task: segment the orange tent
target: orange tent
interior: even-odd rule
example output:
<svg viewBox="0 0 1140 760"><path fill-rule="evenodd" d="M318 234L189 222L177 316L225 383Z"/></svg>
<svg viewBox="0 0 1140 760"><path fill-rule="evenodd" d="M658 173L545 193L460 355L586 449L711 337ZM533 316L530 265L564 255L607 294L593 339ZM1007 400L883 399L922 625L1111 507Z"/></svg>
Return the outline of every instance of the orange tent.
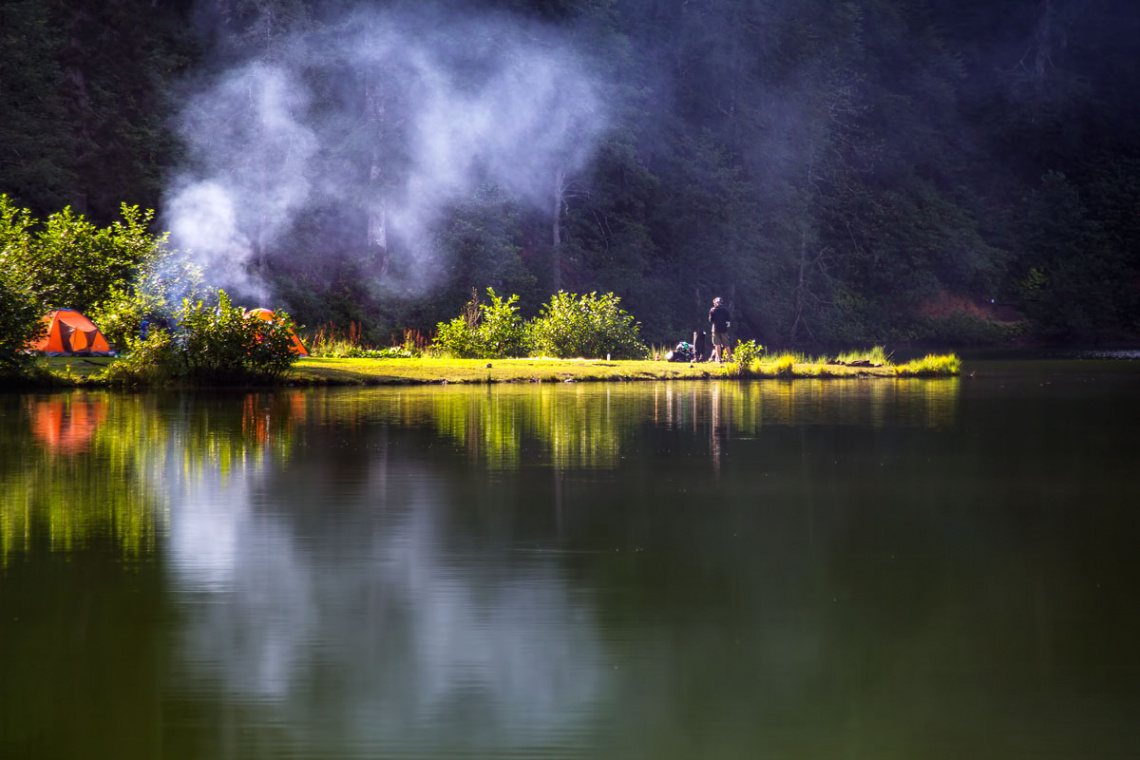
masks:
<svg viewBox="0 0 1140 760"><path fill-rule="evenodd" d="M256 317L265 321L273 321L275 318L275 312L266 308L258 308L249 310L245 312L245 317ZM305 357L309 356L309 354L294 331L290 330L293 343L292 350L295 354Z"/></svg>
<svg viewBox="0 0 1140 760"><path fill-rule="evenodd" d="M31 350L44 352L48 356L82 355L87 356L112 356L111 348L105 337L90 320L77 311L69 309L58 309L41 318L48 328L47 335L30 346Z"/></svg>

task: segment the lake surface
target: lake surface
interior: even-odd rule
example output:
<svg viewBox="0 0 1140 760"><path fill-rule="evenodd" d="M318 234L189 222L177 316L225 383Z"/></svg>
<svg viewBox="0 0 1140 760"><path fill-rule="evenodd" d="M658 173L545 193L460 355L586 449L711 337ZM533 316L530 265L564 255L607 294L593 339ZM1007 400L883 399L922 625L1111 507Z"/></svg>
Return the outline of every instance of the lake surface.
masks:
<svg viewBox="0 0 1140 760"><path fill-rule="evenodd" d="M968 362L957 379L713 382L301 390L260 393L119 395L104 393L0 396L0 758L1114 758L1140 755L1140 362L1087 360Z"/></svg>

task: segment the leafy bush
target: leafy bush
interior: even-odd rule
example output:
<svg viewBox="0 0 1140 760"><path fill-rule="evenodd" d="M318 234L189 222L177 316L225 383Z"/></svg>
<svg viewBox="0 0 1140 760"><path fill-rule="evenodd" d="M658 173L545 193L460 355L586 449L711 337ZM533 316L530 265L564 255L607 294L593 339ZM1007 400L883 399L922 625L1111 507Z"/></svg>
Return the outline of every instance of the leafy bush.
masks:
<svg viewBox="0 0 1140 760"><path fill-rule="evenodd" d="M21 265L28 255L28 250L32 245L32 236L31 231L36 222L29 210L19 208L13 204L7 195L0 193L0 263L3 269L9 271L21 269Z"/></svg>
<svg viewBox="0 0 1140 760"><path fill-rule="evenodd" d="M17 209L7 196L0 195L0 243L4 250L2 265L20 273L27 279L35 282L44 306L73 308L86 313L107 299L113 288L129 288L144 267L167 255L166 235L152 236L147 229L155 213L124 204L121 208L122 220L101 228L67 208L49 216L41 225L27 210Z"/></svg>
<svg viewBox="0 0 1140 760"><path fill-rule="evenodd" d="M438 323L437 335L431 347L457 358L498 358L524 356L528 353L528 338L526 325L517 311L518 295L512 295L504 300L495 293L493 288L487 288L490 303L480 303L475 293L464 309L464 314L446 323Z"/></svg>
<svg viewBox="0 0 1140 760"><path fill-rule="evenodd" d="M15 272L0 267L0 374L23 374L31 365L33 357L24 351L31 342L42 337L47 329L42 320L42 308L30 284Z"/></svg>
<svg viewBox="0 0 1140 760"><path fill-rule="evenodd" d="M30 240L29 230L34 222L29 211L15 207L5 195L0 194L0 374L22 375L31 365L32 357L22 352L30 342L43 336L45 327L41 321L44 309L33 286L34 279L18 265L26 256Z"/></svg>
<svg viewBox="0 0 1140 760"><path fill-rule="evenodd" d="M130 336L126 338L127 353L106 371L106 379L113 384L133 386L153 385L180 379L217 384L228 384L272 381L283 375L297 358L292 343L292 320L284 312L276 311L274 320L268 321L251 316L247 317L242 309L233 305L225 291L219 291L217 305L185 300L176 317L176 328L172 330L155 327L146 337Z"/></svg>
<svg viewBox="0 0 1140 760"><path fill-rule="evenodd" d="M411 350L403 346L393 346L385 349L374 349L366 352L366 358L386 358L390 359L399 358L413 358L414 354Z"/></svg>
<svg viewBox="0 0 1140 760"><path fill-rule="evenodd" d="M109 382L116 385L137 386L146 386L162 384L182 374L184 364L176 343L171 333L164 329L155 329L145 338L134 336L127 337L125 344L126 353L106 370L104 377Z"/></svg>
<svg viewBox="0 0 1140 760"><path fill-rule="evenodd" d="M134 281L111 286L105 298L92 307L87 315L95 322L108 340L120 349L129 345L130 339L140 335L144 322L165 323L174 321L178 303L185 298L196 299L204 297L210 290L204 287L201 268L179 253L160 248L155 256L140 264Z"/></svg>
<svg viewBox="0 0 1140 760"><path fill-rule="evenodd" d="M178 315L180 352L186 375L192 379L223 383L269 380L282 376L297 358L292 349L292 320L286 313L277 310L272 321L246 317L242 309L233 305L225 291L219 291L217 306L211 307L202 302L185 301Z"/></svg>
<svg viewBox="0 0 1140 760"><path fill-rule="evenodd" d="M725 366L725 374L730 376L743 377L752 374L754 364L760 359L764 352L764 347L753 340L749 340L738 344L732 352L732 361Z"/></svg>
<svg viewBox="0 0 1140 760"><path fill-rule="evenodd" d="M153 296L143 293L131 293L128 289L112 288L106 300L87 314L99 328L110 343L121 351L129 345L131 340L139 335L144 321L149 318L154 319L162 309L163 303Z"/></svg>
<svg viewBox="0 0 1140 760"><path fill-rule="evenodd" d="M42 225L27 210L16 207L6 195L0 195L0 268L13 277L34 285L40 314L52 306L78 309L93 320L112 344L122 348L139 332L144 320L172 319L179 298L200 296L202 271L184 256L166 247L167 235L153 236L146 229L153 219L153 212L122 205L122 220L101 229L67 208L51 216Z"/></svg>
<svg viewBox="0 0 1140 760"><path fill-rule="evenodd" d="M444 353L456 358L474 358L478 355L475 329L464 316L459 316L446 323L438 323L436 338L430 346L431 350Z"/></svg>
<svg viewBox="0 0 1140 760"><path fill-rule="evenodd" d="M631 315L620 308L620 298L610 292L599 296L595 293L580 296L559 290L542 309L539 317L531 323L529 331L532 349L535 353L562 358L581 357L599 358L609 355L615 358L642 358L647 350L640 338L640 326Z"/></svg>
<svg viewBox="0 0 1140 760"><path fill-rule="evenodd" d="M529 351L529 343L525 324L518 312L517 303L520 297L512 295L504 301L496 295L491 287L487 291L492 303L480 305L481 319L478 330L478 341L482 354L479 358L495 358L525 356Z"/></svg>

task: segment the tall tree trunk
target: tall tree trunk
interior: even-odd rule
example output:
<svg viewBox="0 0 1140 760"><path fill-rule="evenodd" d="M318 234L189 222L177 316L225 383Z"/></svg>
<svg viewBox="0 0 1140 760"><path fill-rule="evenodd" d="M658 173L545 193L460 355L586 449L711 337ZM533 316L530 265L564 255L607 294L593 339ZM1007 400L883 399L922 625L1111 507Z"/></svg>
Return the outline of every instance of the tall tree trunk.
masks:
<svg viewBox="0 0 1140 760"><path fill-rule="evenodd" d="M380 276L386 275L389 269L390 261L388 253L387 202L384 180L384 169L380 146L387 125L385 100L381 85L370 82L365 85L366 114L373 136L369 176L369 192L366 201L366 244L363 264L368 268L377 267Z"/></svg>
<svg viewBox="0 0 1140 760"><path fill-rule="evenodd" d="M798 328L802 314L803 308L807 261L807 231L805 223L801 236L797 282L794 301L793 320L789 334L789 343L794 344L796 340Z"/></svg>
<svg viewBox="0 0 1140 760"><path fill-rule="evenodd" d="M561 289L561 235L560 220L565 201L567 187L566 180L566 174L564 170L558 169L555 174L552 216L552 270L554 290L557 291Z"/></svg>
<svg viewBox="0 0 1140 760"><path fill-rule="evenodd" d="M1043 0L1035 34L1037 50L1034 65L1034 77L1036 87L1039 93L1043 91L1047 77L1047 69L1051 65L1053 28L1054 17L1052 0Z"/></svg>
<svg viewBox="0 0 1140 760"><path fill-rule="evenodd" d="M804 306L805 294L807 286L808 246L809 226L811 221L810 210L811 192L815 182L814 172L815 156L815 146L814 141L809 145L806 181L805 205L801 212L801 234L797 281L794 300L793 319L789 334L789 342L794 345Z"/></svg>

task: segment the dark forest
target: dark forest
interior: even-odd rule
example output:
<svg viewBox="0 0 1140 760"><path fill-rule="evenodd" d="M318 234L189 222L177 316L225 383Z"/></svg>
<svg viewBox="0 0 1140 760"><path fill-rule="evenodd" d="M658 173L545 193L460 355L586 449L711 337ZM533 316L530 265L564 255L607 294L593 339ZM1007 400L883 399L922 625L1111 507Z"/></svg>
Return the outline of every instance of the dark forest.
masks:
<svg viewBox="0 0 1140 760"><path fill-rule="evenodd" d="M714 295L726 298L742 338L789 347L916 342L975 344L1026 341L1100 342L1136 340L1140 318L1140 5L1128 0L518 0L421 3L266 0L154 1L0 0L0 191L41 217L69 208L102 225L118 219L122 203L156 210L156 228L203 263L211 281L252 305L284 307L303 325L362 323L378 343L405 329L427 330L458 313L474 289L516 294L532 314L554 291L616 293L650 340L677 340L701 326Z"/></svg>

